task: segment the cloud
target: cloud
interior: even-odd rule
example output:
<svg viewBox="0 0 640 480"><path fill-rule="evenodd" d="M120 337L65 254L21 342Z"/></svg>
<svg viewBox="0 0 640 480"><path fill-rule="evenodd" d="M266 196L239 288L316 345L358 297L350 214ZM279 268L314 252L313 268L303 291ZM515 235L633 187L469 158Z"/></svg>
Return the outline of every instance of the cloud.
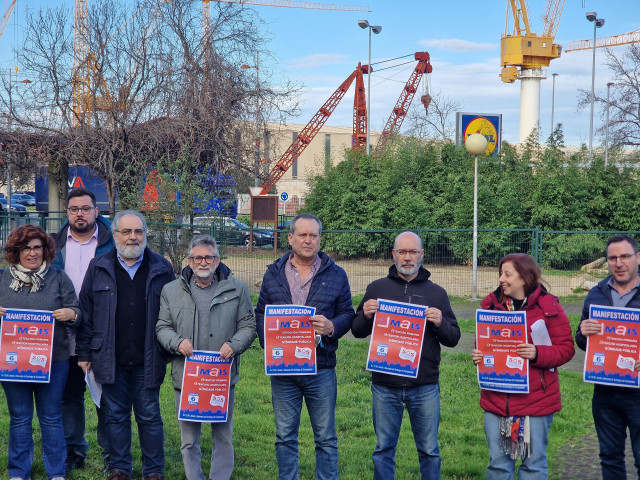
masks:
<svg viewBox="0 0 640 480"><path fill-rule="evenodd" d="M322 54L315 54L295 59L288 63L287 67L293 69L317 68L323 66L339 64L344 64L350 57L344 54L330 53L324 53Z"/></svg>
<svg viewBox="0 0 640 480"><path fill-rule="evenodd" d="M474 52L492 50L498 48L498 45L494 43L481 43L458 39L433 39L429 40L422 40L417 43L426 47L434 47L441 50L457 52Z"/></svg>

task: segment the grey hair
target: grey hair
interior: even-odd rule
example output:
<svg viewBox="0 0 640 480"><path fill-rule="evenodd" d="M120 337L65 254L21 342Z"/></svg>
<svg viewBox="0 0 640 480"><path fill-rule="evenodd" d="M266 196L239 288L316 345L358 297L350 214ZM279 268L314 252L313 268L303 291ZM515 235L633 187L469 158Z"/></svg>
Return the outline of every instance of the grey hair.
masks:
<svg viewBox="0 0 640 480"><path fill-rule="evenodd" d="M323 233L322 232L322 223L315 215L308 213L303 213L295 216L292 220L290 224L290 233L293 234L295 233L295 223L300 219L308 219L316 221L319 226L319 234Z"/></svg>
<svg viewBox="0 0 640 480"><path fill-rule="evenodd" d="M111 230L113 234L118 231L119 222L121 218L127 215L132 215L137 217L142 221L145 237L147 234L147 230L148 230L146 221L144 216L141 212L134 210L126 210L117 212L111 222Z"/></svg>
<svg viewBox="0 0 640 480"><path fill-rule="evenodd" d="M189 246L189 251L188 256L191 257L193 248L197 246L209 246L214 248L215 255L219 256L219 252L217 244L215 238L209 235L196 235L191 239Z"/></svg>

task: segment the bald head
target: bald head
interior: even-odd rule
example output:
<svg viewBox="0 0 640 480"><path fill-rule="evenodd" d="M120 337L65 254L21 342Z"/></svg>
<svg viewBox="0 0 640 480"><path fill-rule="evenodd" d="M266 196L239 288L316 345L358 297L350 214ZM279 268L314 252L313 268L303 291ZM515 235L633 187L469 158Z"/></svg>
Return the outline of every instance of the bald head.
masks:
<svg viewBox="0 0 640 480"><path fill-rule="evenodd" d="M398 235L395 240L394 245L393 256L396 268L399 276L408 282L416 278L422 264L424 252L421 238L417 234L407 231Z"/></svg>

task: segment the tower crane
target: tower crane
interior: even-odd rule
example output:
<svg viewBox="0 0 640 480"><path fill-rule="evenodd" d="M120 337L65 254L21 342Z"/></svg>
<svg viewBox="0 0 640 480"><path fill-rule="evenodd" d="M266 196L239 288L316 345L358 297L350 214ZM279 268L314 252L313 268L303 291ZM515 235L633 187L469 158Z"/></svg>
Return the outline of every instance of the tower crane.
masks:
<svg viewBox="0 0 640 480"><path fill-rule="evenodd" d="M640 43L640 29L634 31L622 34L605 37L597 38L595 48L603 48L636 43ZM588 40L569 41L564 51L567 52L582 50L591 50L593 47L593 39L586 39Z"/></svg>
<svg viewBox="0 0 640 480"><path fill-rule="evenodd" d="M399 130L406 116L414 96L417 91L419 84L424 73L430 75L432 71L432 66L430 63L430 56L428 52L416 52L414 56L418 63L412 72L409 79L405 85L389 117L376 146L375 151L376 156L382 154L390 137ZM428 89L426 94L422 96L421 101L427 110L432 98Z"/></svg>
<svg viewBox="0 0 640 480"><path fill-rule="evenodd" d="M259 195L265 195L271 190L311 142L345 95L356 78L356 100L354 100L354 132L352 138L352 146L361 149L366 141L366 102L364 98L364 90L363 73L367 70L367 66L363 66L359 63L357 67L337 89L323 105L299 134L271 170L268 176L260 187L261 189ZM360 84L362 92L358 92L357 84ZM358 100L359 95L363 98Z"/></svg>
<svg viewBox="0 0 640 480"><path fill-rule="evenodd" d="M330 4L326 4L314 2L286 0L213 0L222 3L237 3L247 5L265 6L308 9L329 10L354 11L371 12L369 6ZM203 0L203 2L208 4L211 0Z"/></svg>
<svg viewBox="0 0 640 480"><path fill-rule="evenodd" d="M11 0L11 3L6 7L1 21L0 22L0 37L2 37L12 13L15 7L17 0Z"/></svg>
<svg viewBox="0 0 640 480"><path fill-rule="evenodd" d="M543 16L544 24L544 29L541 35L532 32L530 26L529 15L527 11L526 0L508 0L507 13L505 24L505 32L501 40L501 60L502 70L500 77L504 83L513 83L518 78L521 82L520 119L519 141L523 143L540 120L540 81L546 77L542 67L548 67L551 60L560 57L562 49L560 45L553 43L564 4L564 0L547 0L545 12ZM513 18L513 30L509 29L510 11Z"/></svg>

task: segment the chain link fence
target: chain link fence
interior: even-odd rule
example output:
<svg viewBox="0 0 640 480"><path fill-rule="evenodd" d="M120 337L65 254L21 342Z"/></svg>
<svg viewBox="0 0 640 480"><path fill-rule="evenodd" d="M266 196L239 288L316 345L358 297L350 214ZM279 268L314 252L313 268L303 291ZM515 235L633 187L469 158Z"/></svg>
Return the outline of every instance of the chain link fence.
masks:
<svg viewBox="0 0 640 480"><path fill-rule="evenodd" d="M640 231L622 232L606 231L543 231L537 229L478 229L478 296L483 297L498 286L497 262L506 254L516 252L529 253L542 266L544 279L552 293L563 296L584 294L598 281L608 275L604 255L607 239L615 233L625 233L640 239ZM149 222L148 244L151 249L166 256L178 272L185 265L189 242L195 234L210 234L219 241L222 260L232 271L235 277L246 283L252 293L258 293L266 267L289 250L287 238L288 230L254 229L253 246L250 246L250 230L230 227L223 219L212 218L210 222L198 225ZM348 274L353 295L362 294L369 283L387 274L389 267L393 264L392 253L394 239L402 230L325 230L322 235L322 250L329 254ZM473 289L472 229L444 229L413 229L423 240L425 252L424 265L431 273L431 279L446 289L450 296L470 299ZM28 222L38 224L50 232L59 230L65 216L45 217L32 212L27 216L0 214L0 240L4 241L11 229Z"/></svg>

